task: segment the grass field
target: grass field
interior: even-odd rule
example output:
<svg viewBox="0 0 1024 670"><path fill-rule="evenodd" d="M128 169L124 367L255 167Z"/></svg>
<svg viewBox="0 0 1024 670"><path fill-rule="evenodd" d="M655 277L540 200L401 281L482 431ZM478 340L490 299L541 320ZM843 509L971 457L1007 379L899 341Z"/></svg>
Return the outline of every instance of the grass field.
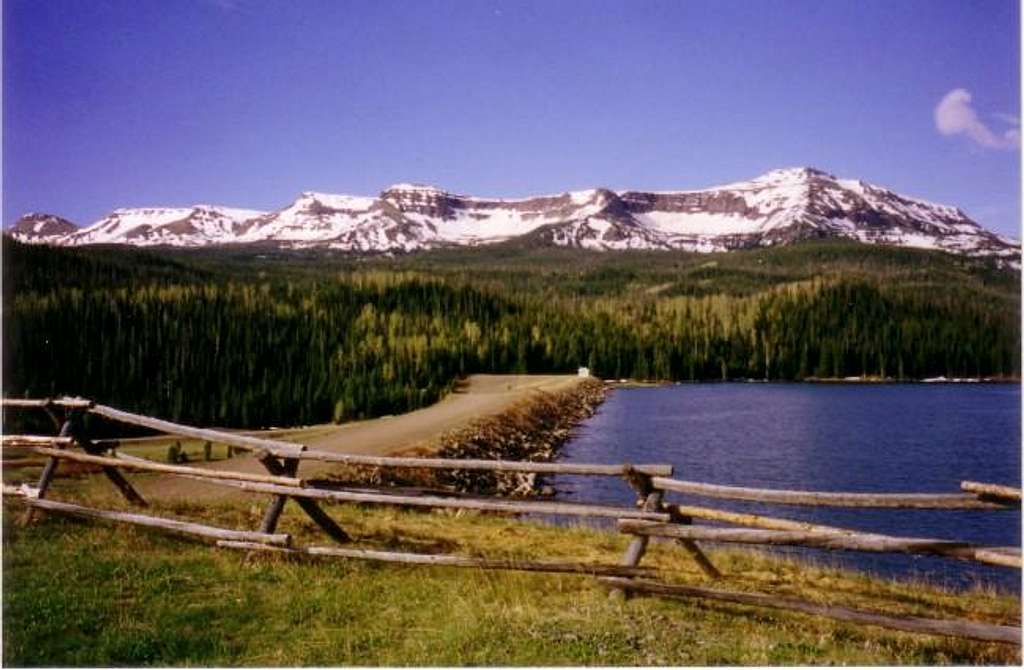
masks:
<svg viewBox="0 0 1024 670"><path fill-rule="evenodd" d="M4 506L3 661L7 666L216 665L530 665L1019 664L1021 651L1013 646L895 632L790 613L701 601L611 597L592 577L393 565L334 559L304 560L238 553L142 529L71 520L48 514L27 528L16 525L21 506L8 502ZM407 511L346 505L329 508L361 547L513 558L534 558L618 562L627 538L593 529L556 527L482 514ZM890 613L1011 624L1020 620L1020 597L980 588L958 594L919 584L892 583L824 566L813 566L755 552L716 551L711 556L727 576L716 587L772 593ZM256 495L246 502L208 506L190 502L155 505L157 512L227 527L256 528L266 502ZM643 561L673 583L710 584L683 552L672 545L657 542ZM103 481L87 476L56 481L53 497L119 507ZM328 542L291 504L279 526L300 544Z"/></svg>

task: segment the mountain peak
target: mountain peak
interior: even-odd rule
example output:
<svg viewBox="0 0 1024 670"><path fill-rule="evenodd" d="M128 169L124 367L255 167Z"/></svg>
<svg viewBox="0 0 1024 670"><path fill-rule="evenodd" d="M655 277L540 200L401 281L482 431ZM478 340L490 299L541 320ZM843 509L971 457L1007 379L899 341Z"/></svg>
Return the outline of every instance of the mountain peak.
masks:
<svg viewBox="0 0 1024 670"><path fill-rule="evenodd" d="M444 190L432 185L405 182L390 185L382 191L382 195L393 192L416 193L443 195L448 193Z"/></svg>
<svg viewBox="0 0 1024 670"><path fill-rule="evenodd" d="M49 214L32 212L24 215L6 231L16 238L25 241L45 241L49 238L56 236L67 235L75 232L79 229L72 223L58 216Z"/></svg>
<svg viewBox="0 0 1024 670"><path fill-rule="evenodd" d="M815 178L822 178L835 180L836 176L823 170L808 166L801 167L792 167L776 169L770 171L758 177L755 181L806 181Z"/></svg>
<svg viewBox="0 0 1024 670"><path fill-rule="evenodd" d="M305 191L290 205L272 213L202 205L186 208L149 208L119 209L88 228L79 231L70 222L54 223L41 214L22 221L10 233L23 241L69 245L116 243L135 245L210 246L222 244L269 243L286 248L323 247L356 253L406 252L446 246L488 244L532 234L543 243L597 249L671 249L706 252L791 244L804 239L841 238L870 243L936 249L968 255L993 257L1009 265L1020 266L1020 247L982 228L957 208L926 202L856 180L839 178L811 166L776 169L753 179L710 188L674 191L615 191L599 188L517 199L483 198L458 195L429 184L397 183L373 198Z"/></svg>

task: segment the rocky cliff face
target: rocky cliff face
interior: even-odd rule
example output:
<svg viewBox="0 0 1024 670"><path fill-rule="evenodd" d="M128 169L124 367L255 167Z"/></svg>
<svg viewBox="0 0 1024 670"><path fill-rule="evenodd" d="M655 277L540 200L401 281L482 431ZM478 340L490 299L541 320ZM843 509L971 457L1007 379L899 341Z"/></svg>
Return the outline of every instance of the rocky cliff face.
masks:
<svg viewBox="0 0 1024 670"><path fill-rule="evenodd" d="M443 246L488 244L530 234L540 243L595 249L678 249L706 252L785 244L813 238L844 238L872 243L936 249L978 256L991 256L1019 267L1020 245L982 228L957 208L921 201L857 180L841 179L812 167L772 171L755 179L702 190L652 192L597 189L521 199L486 199L454 194L432 187L400 183L372 198L308 192L280 211L262 212L201 205L190 208L118 210L81 231L60 218L37 214L26 216L7 232L23 241L67 245L103 243L186 246L268 243L288 248L324 247L359 253L406 252Z"/></svg>

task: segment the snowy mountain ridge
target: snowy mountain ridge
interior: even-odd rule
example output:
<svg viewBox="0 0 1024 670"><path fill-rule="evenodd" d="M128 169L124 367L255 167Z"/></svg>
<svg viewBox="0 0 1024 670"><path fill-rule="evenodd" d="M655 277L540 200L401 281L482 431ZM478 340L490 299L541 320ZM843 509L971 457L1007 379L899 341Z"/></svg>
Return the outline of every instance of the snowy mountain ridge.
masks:
<svg viewBox="0 0 1024 670"><path fill-rule="evenodd" d="M899 195L891 190L809 168L774 170L754 179L706 189L669 191L613 191L601 188L516 199L482 198L456 194L431 186L398 183L371 197L305 192L287 207L270 212L205 205L182 208L118 209L87 228L79 229L57 216L36 214L24 216L7 232L20 241L68 246L103 243L154 246L201 247L228 244L271 244L284 248L323 247L357 253L409 252L439 247L489 244L529 235L539 243L603 250L624 249L676 249L705 252L788 244L806 239L843 238L871 243L937 249L974 256L987 256L1020 267L1020 244L984 229L957 208Z"/></svg>

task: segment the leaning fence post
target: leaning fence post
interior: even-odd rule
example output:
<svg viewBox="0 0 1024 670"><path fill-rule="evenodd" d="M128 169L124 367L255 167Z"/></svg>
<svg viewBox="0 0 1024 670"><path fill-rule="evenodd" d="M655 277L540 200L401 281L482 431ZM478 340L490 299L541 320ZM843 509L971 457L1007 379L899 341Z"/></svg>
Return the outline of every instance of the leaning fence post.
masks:
<svg viewBox="0 0 1024 670"><path fill-rule="evenodd" d="M63 423L54 410L54 407L52 399L47 398L43 407L44 411L54 424L54 428L59 432L61 429Z"/></svg>
<svg viewBox="0 0 1024 670"><path fill-rule="evenodd" d="M308 498L294 497L295 501L305 513L333 539L341 544L351 542L351 538L327 513L323 511L315 501ZM281 464L274 456L268 453L259 457L260 463L272 474L281 476L286 473L289 461L294 462L294 467L297 472L299 458L285 458L285 464ZM277 521L289 496L280 495L273 500L264 517L263 524L272 523L276 526Z"/></svg>
<svg viewBox="0 0 1024 670"><path fill-rule="evenodd" d="M38 481L36 497L40 498L44 498L54 476L60 460L55 456L50 456L46 463ZM70 437L73 430L71 416L70 412L68 417L60 428L59 437ZM35 509L30 506L20 520L23 525L31 524L35 516Z"/></svg>
<svg viewBox="0 0 1024 670"><path fill-rule="evenodd" d="M265 513L261 527L261 532L270 534L274 532L285 505L288 499L287 495L275 495ZM281 474L287 476L294 477L297 471L299 462L298 459L286 458L283 465L280 470Z"/></svg>
<svg viewBox="0 0 1024 670"><path fill-rule="evenodd" d="M691 556L704 573L709 577L716 580L722 577L721 573L694 540L683 539L679 539L679 543ZM684 525L691 525L693 521L692 517L680 514L678 509L672 508L669 511L672 517L672 521Z"/></svg>
<svg viewBox="0 0 1024 670"><path fill-rule="evenodd" d="M141 507L149 506L145 500L117 468L105 465L101 469L107 478L131 504ZM100 455L107 449L95 443L90 439L80 416L71 418L71 435L75 441L88 455Z"/></svg>

